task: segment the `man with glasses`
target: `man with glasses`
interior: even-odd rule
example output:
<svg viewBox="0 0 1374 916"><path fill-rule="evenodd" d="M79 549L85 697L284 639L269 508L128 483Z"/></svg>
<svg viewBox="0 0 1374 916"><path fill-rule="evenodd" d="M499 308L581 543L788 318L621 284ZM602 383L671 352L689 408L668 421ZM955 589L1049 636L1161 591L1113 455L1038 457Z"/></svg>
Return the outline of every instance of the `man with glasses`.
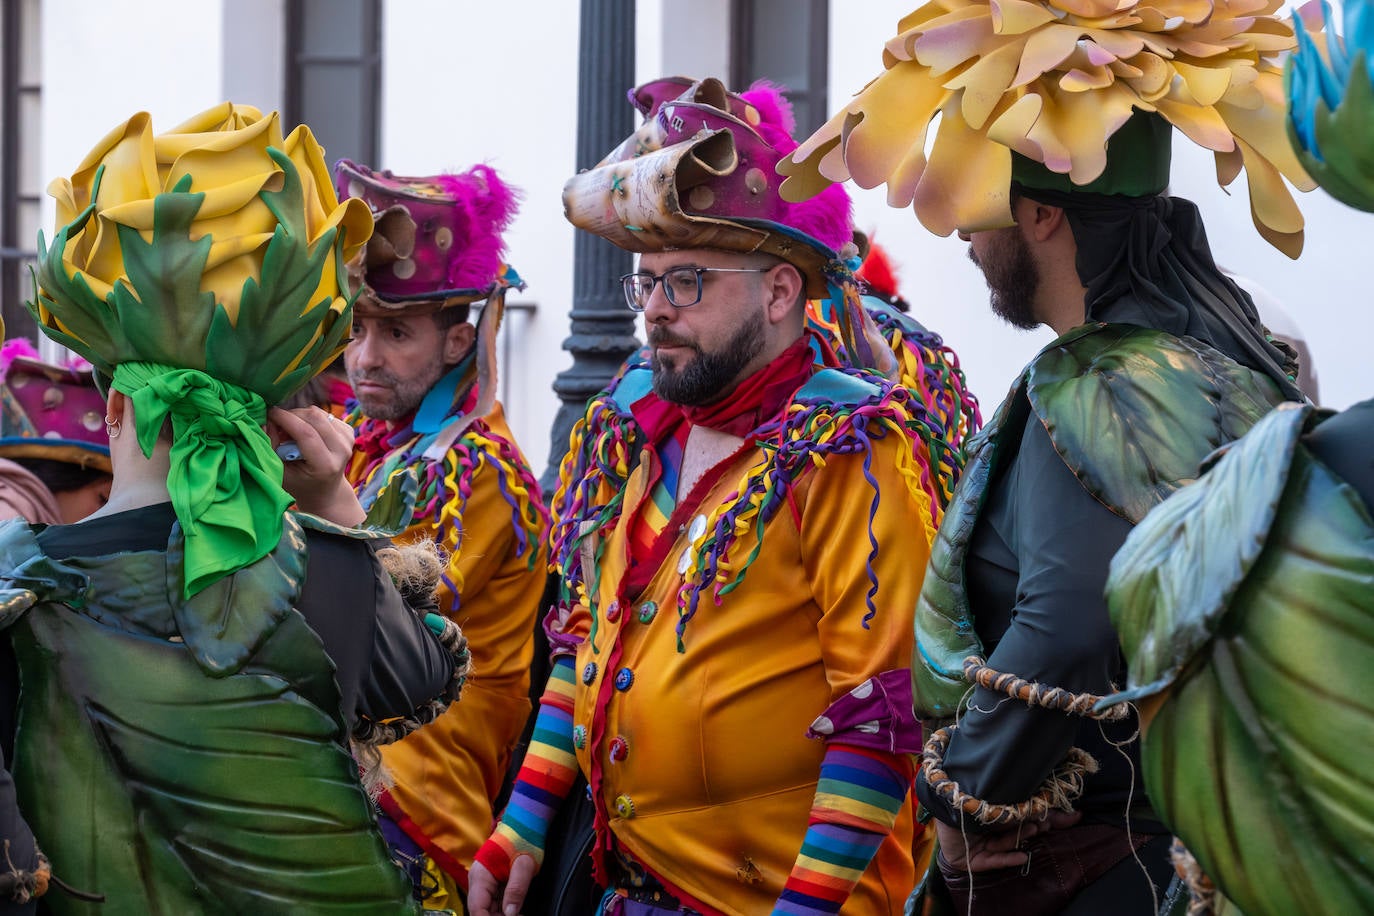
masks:
<svg viewBox="0 0 1374 916"><path fill-rule="evenodd" d="M944 434L916 394L886 381L894 357L863 309L845 258L853 250L849 198L841 191L795 207L778 199L773 164L794 147L787 104L772 86L730 95L716 79L693 84L664 79L632 93L648 119L636 137L564 188L570 221L641 255L637 270L621 280L629 306L644 316L650 358L591 401L574 434L554 504L553 562L561 578L560 601L546 621L555 660L529 752L502 820L472 868L469 905L474 916L517 911L545 850L549 822L579 771L586 777L594 810L593 863L606 894L600 912L621 914L822 913L898 914L914 878L910 756L921 738L910 713L911 615L944 496L923 442ZM827 338L807 328L807 298L831 299L850 364L842 364Z"/></svg>

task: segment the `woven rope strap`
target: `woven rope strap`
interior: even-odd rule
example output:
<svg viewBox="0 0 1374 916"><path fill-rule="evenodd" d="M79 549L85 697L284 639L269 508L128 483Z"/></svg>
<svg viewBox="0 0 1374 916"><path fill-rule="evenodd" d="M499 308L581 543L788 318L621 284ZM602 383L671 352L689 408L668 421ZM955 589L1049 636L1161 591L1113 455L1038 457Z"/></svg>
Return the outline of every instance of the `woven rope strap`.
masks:
<svg viewBox="0 0 1374 916"><path fill-rule="evenodd" d="M22 870L15 866L10 855L10 839L5 839L2 844L6 870L0 872L0 900L7 898L16 904L22 905L44 895L48 888L51 875L51 867L47 858L39 851L36 866L32 871Z"/></svg>
<svg viewBox="0 0 1374 916"><path fill-rule="evenodd" d="M1212 916L1215 912L1217 897L1217 889L1190 851L1175 836L1170 849L1170 857L1175 869L1187 888L1191 897L1186 916Z"/></svg>
<svg viewBox="0 0 1374 916"><path fill-rule="evenodd" d="M986 826L1014 825L1030 820L1043 820L1051 810L1071 811L1073 802L1082 794L1085 777L1097 772L1098 764L1090 754L1080 748L1071 748L1066 758L1030 798L1015 804L995 804L968 794L945 771L943 766L952 728L941 728L931 735L926 744L922 756L921 771L931 789L955 808Z"/></svg>
<svg viewBox="0 0 1374 916"><path fill-rule="evenodd" d="M1029 681L1016 675L1000 672L986 665L983 659L977 656L969 656L963 661L965 678L970 682L986 689L1024 702L1029 705L1077 716L1106 721L1120 721L1130 714L1130 704L1118 703L1099 711L1093 709L1103 698L1089 693L1074 693L1064 689Z"/></svg>

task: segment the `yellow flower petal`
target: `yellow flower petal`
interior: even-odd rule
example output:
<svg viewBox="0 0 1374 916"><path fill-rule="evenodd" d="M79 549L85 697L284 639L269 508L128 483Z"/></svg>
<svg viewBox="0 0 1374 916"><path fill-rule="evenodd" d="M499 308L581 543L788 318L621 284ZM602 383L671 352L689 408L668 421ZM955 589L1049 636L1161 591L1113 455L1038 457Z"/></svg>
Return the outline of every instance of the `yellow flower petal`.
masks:
<svg viewBox="0 0 1374 916"><path fill-rule="evenodd" d="M102 180L101 200L115 203L130 199L132 194L158 187L155 163L151 156L153 140L150 117L146 112L139 112L108 133L83 160L71 177L76 209L80 210L89 204L95 176L102 164L109 165Z"/></svg>
<svg viewBox="0 0 1374 916"><path fill-rule="evenodd" d="M946 83L945 87L951 90L963 90L961 102L963 116L972 128L981 129L994 109L1002 99L1018 70L1022 47L1021 42L1009 42L982 56L977 63Z"/></svg>
<svg viewBox="0 0 1374 916"><path fill-rule="evenodd" d="M959 116L947 113L941 117L932 154L916 189L913 207L922 224L935 235L946 236L957 229L983 229L1006 224L1010 215L1007 199L1011 178L1011 160L1009 151L968 127Z"/></svg>
<svg viewBox="0 0 1374 916"><path fill-rule="evenodd" d="M1029 133L1039 118L1043 107L1043 101L1037 93L1026 93L1018 99L1001 114L993 120L986 133L990 139L1026 156L1034 158L1038 153L1038 147L1029 140Z"/></svg>
<svg viewBox="0 0 1374 916"><path fill-rule="evenodd" d="M928 76L924 67L912 62L902 62L870 84L851 107L866 111L885 110L894 105L902 105L907 115L901 121L866 117L845 131L842 147L843 161L856 184L865 188L873 188L883 183L912 147L924 147L928 122L951 93Z"/></svg>
<svg viewBox="0 0 1374 916"><path fill-rule="evenodd" d="M1175 61L1173 65L1176 71L1184 80L1196 103L1203 106L1211 106L1221 99L1228 89L1231 81L1231 73L1229 69L1196 66L1180 61Z"/></svg>
<svg viewBox="0 0 1374 916"><path fill-rule="evenodd" d="M1143 74L1138 78L1129 78L1125 81L1141 99L1152 102L1166 94L1169 90L1173 71L1171 65L1154 53L1144 52L1130 59L1130 64Z"/></svg>
<svg viewBox="0 0 1374 916"><path fill-rule="evenodd" d="M931 77L940 77L977 56L985 45L994 37L992 22L977 8L970 8L949 16L947 21L942 22L923 34L914 46L916 61L930 69Z"/></svg>
<svg viewBox="0 0 1374 916"><path fill-rule="evenodd" d="M1120 4L1114 0L1056 0L1055 6L1081 18L1090 19L1107 17L1117 12Z"/></svg>
<svg viewBox="0 0 1374 916"><path fill-rule="evenodd" d="M202 134L241 127L245 118L250 122L260 120L262 116L259 110L250 106L241 106L226 100L195 115L165 132L163 136L175 134Z"/></svg>
<svg viewBox="0 0 1374 916"><path fill-rule="evenodd" d="M1077 27L1053 24L1031 35L1027 39L1018 71L1012 83L1013 87L1024 86L1058 66L1076 50L1080 31Z"/></svg>
<svg viewBox="0 0 1374 916"><path fill-rule="evenodd" d="M1253 222L1264 238L1291 258L1297 258L1302 251L1304 220L1290 192L1276 168L1243 140L1236 141L1244 156Z"/></svg>
<svg viewBox="0 0 1374 916"><path fill-rule="evenodd" d="M193 175L192 191L200 190L206 186L227 184L247 176L259 174L274 166L265 151L269 147L281 149L284 144L280 134L279 121L275 112L270 116L239 129L201 135L197 138L179 135L160 135L156 141L158 161L166 170L163 178L164 188L170 190L185 174Z"/></svg>
<svg viewBox="0 0 1374 916"><path fill-rule="evenodd" d="M1216 106L1219 115L1237 138L1244 141L1255 153L1274 165L1280 173L1302 191L1311 191L1317 184L1307 174L1286 137L1285 110L1280 108L1247 109L1235 107L1222 102Z"/></svg>
<svg viewBox="0 0 1374 916"><path fill-rule="evenodd" d="M1055 16L1044 4L1028 2L1024 0L991 0L991 18L994 29L999 35L1017 35L1032 30L1055 20Z"/></svg>
<svg viewBox="0 0 1374 916"><path fill-rule="evenodd" d="M1202 107L1164 97L1155 101L1156 110L1178 129L1200 146L1215 152L1223 152L1232 149L1235 141L1226 123L1214 107Z"/></svg>
<svg viewBox="0 0 1374 916"><path fill-rule="evenodd" d="M1274 16L1280 0L933 0L905 17L883 51L884 81L895 68L920 64L902 79L903 91L885 92L896 83L867 88L847 109L843 121L832 120L793 158L794 166L789 191L813 193L827 182L861 171L864 187L886 181L890 204L912 201L923 223L937 231L947 231L953 213L977 210L962 197L977 191L951 187L942 143L970 155L979 145L968 137L983 130L985 142L1026 155L1082 185L1098 177L1105 167L1106 141L1135 110L1161 113L1187 136L1217 154L1218 180L1233 180L1245 156L1236 152L1239 139L1290 181L1308 182L1287 147L1276 88L1284 53L1293 46L1291 26ZM1285 212L1266 195L1256 205L1269 234L1291 250L1293 233L1284 227ZM926 140L932 104L942 112L927 162ZM954 95L939 100L921 82L939 83Z"/></svg>
<svg viewBox="0 0 1374 916"><path fill-rule="evenodd" d="M1114 77L1106 67L1100 67L1089 70L1074 69L1064 74L1059 81L1059 87L1066 92L1085 92L1108 87L1114 83Z"/></svg>
<svg viewBox="0 0 1374 916"><path fill-rule="evenodd" d="M1238 145L1237 148L1227 152L1218 152L1214 153L1215 164L1218 184L1224 188L1229 186L1241 172L1244 164L1244 156Z"/></svg>

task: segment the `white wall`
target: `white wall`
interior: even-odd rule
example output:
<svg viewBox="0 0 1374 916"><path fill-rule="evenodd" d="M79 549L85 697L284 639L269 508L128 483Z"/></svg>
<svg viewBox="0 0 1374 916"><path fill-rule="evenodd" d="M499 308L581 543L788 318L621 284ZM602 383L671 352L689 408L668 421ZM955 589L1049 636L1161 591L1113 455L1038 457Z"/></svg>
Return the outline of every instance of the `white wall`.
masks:
<svg viewBox="0 0 1374 916"><path fill-rule="evenodd" d="M71 174L88 152L108 133L140 110L151 113L154 130L166 130L222 100L222 0L46 0L42 8L42 135L40 161L45 186L54 177ZM51 198L44 196L41 222L45 239L51 241L56 208ZM40 335L40 349L48 358L57 358L62 348Z"/></svg>
<svg viewBox="0 0 1374 916"><path fill-rule="evenodd" d="M49 178L70 173L103 136L138 111L150 112L155 130L165 130L223 100L222 0L46 0L42 10L43 174ZM50 229L55 212L50 198L45 204L44 226Z"/></svg>
<svg viewBox="0 0 1374 916"><path fill-rule="evenodd" d="M252 105L264 111L281 110L285 103L285 12L286 0L233 0L223 4L222 91L224 97L237 103ZM284 125L284 131L289 132L295 125Z"/></svg>
<svg viewBox="0 0 1374 916"><path fill-rule="evenodd" d="M508 237L509 259L529 285L524 293L513 294L508 301L537 303L534 317L508 312L511 355L506 410L517 440L539 475L548 455L549 432L558 402L550 387L556 374L572 361L560 345L569 332L568 317L572 294L573 232L562 216L561 189L574 170L577 96L578 3L506 0L497 7L447 0L410 0L383 4L382 146L378 165L402 174L431 174L486 162L526 196Z"/></svg>

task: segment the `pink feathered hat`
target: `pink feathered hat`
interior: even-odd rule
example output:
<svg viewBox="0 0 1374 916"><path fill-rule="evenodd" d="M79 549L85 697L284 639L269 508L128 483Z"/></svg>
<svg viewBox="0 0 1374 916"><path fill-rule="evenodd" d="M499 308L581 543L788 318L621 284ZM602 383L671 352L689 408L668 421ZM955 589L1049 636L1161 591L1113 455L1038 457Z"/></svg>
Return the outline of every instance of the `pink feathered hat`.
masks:
<svg viewBox="0 0 1374 916"><path fill-rule="evenodd" d="M790 203L779 198L776 164L797 147L791 106L777 86L759 82L742 94L729 93L718 79L690 82L682 78L666 78L632 89L630 101L646 115L646 124L592 169L575 176L563 189L567 216L576 226L604 237L627 250L643 252L698 247L776 254L804 271L811 295L827 295L824 265L854 253L843 250L853 242L851 203L840 184L803 203Z"/></svg>
<svg viewBox="0 0 1374 916"><path fill-rule="evenodd" d="M504 183L495 170L482 164L462 173L420 177L397 176L388 171L376 171L345 159L335 164L335 180L340 197L357 197L368 203L377 225L365 251L357 308L362 312L420 311L484 300L497 288L518 284L518 279L505 263L504 233L515 216L521 194Z"/></svg>
<svg viewBox="0 0 1374 916"><path fill-rule="evenodd" d="M796 266L805 277L807 296L842 301L850 319L843 325L851 352L865 365L873 366L874 354L861 335L850 335L864 320L852 269L857 265L850 198L839 183L803 202L785 202L777 193L782 180L775 167L797 147L791 106L777 86L761 81L743 93L730 93L718 79L690 80L674 76L631 89L630 100L646 117L646 123L595 166L569 180L563 190L565 213L571 223L632 252L647 252L700 248L774 255Z"/></svg>

